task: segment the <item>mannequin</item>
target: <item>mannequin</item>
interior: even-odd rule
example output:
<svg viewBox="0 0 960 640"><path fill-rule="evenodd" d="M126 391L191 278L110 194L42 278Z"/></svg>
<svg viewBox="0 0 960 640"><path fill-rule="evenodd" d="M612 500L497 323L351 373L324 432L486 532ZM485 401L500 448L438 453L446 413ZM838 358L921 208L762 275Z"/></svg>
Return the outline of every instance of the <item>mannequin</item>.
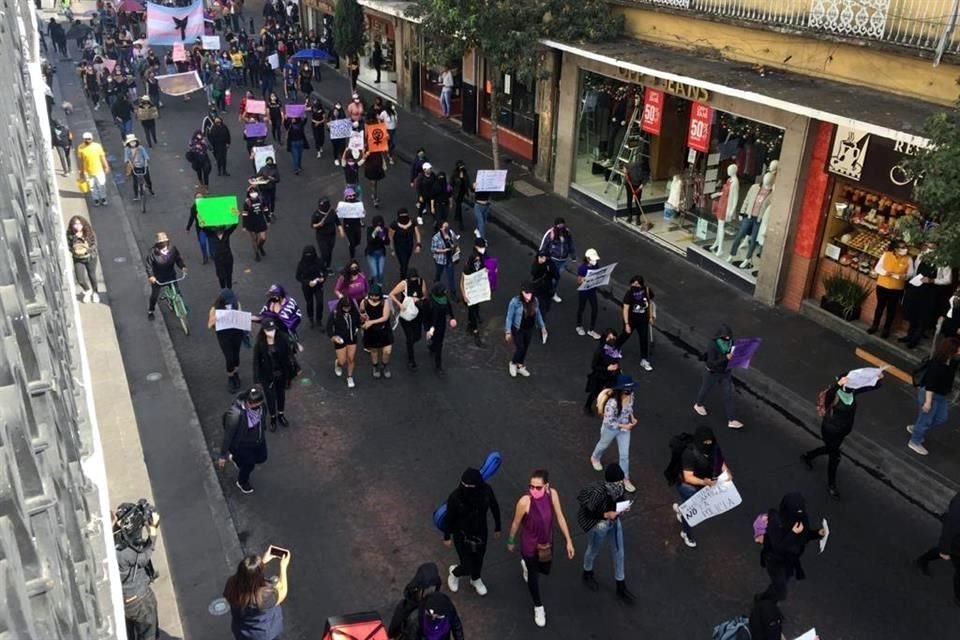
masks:
<svg viewBox="0 0 960 640"><path fill-rule="evenodd" d="M730 253L727 258L727 262L733 262L738 251L741 242L745 237L750 236L750 243L746 258L741 264L739 268L748 269L752 267L751 259L756 249L758 236L760 228L765 221L772 200L773 184L773 174L768 172L763 177L760 185L755 184L751 186L740 212L742 217L740 226L731 246Z"/></svg>
<svg viewBox="0 0 960 640"><path fill-rule="evenodd" d="M769 165L765 178L768 174L771 178L771 188L775 187L776 178L778 173L779 164L778 160L772 160ZM765 215L761 222L759 231L757 235L757 243L761 248L763 247L765 235L767 227L768 217Z"/></svg>
<svg viewBox="0 0 960 640"><path fill-rule="evenodd" d="M721 191L715 193L710 197L714 200L713 207L713 212L717 219L717 233L715 242L710 248L717 256L722 255L723 247L725 223L727 219L732 219L736 214L736 209L739 199L739 181L737 177L738 169L737 164L732 164L727 167L728 178L723 185Z"/></svg>

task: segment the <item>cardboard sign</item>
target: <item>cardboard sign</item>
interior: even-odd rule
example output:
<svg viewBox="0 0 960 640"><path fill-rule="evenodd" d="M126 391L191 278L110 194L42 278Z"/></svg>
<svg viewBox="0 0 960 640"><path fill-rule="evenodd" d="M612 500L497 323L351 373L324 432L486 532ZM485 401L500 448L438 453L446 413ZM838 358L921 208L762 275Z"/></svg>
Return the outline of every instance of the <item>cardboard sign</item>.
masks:
<svg viewBox="0 0 960 640"><path fill-rule="evenodd" d="M732 480L725 480L722 475L714 486L704 487L679 506L680 513L689 526L693 527L713 517L726 512L741 504L742 499Z"/></svg>
<svg viewBox="0 0 960 640"><path fill-rule="evenodd" d="M182 62L186 61L186 53L184 45L182 42L175 42L172 47L172 57L173 61L178 62Z"/></svg>
<svg viewBox="0 0 960 640"><path fill-rule="evenodd" d="M274 148L271 144L264 146L254 146L252 150L254 158L255 168L257 172L264 166L265 166L267 158L272 158L276 161L276 156Z"/></svg>
<svg viewBox="0 0 960 640"><path fill-rule="evenodd" d="M588 270L583 282L578 288L578 291L585 291L609 284L610 278L612 273L616 267L618 263L612 263L602 267Z"/></svg>
<svg viewBox="0 0 960 640"><path fill-rule="evenodd" d="M362 131L352 131L349 137L348 148L350 150L357 150L362 152L364 149L364 136Z"/></svg>
<svg viewBox="0 0 960 640"><path fill-rule="evenodd" d="M287 118L301 118L305 117L305 105L301 104L287 104L285 107L285 114Z"/></svg>
<svg viewBox="0 0 960 640"><path fill-rule="evenodd" d="M735 340L733 348L733 354L728 364L728 368L749 368L751 360L759 348L762 342L762 338L757 337L753 338L742 338Z"/></svg>
<svg viewBox="0 0 960 640"><path fill-rule="evenodd" d="M476 184L475 191L484 192L501 192L505 191L506 180L507 176L507 170L478 170L476 174Z"/></svg>
<svg viewBox="0 0 960 640"><path fill-rule="evenodd" d="M336 207L336 215L341 219L362 219L365 215L365 210L362 202L346 202L340 201Z"/></svg>
<svg viewBox="0 0 960 640"><path fill-rule="evenodd" d="M471 274L465 274L463 277L463 285L465 301L470 306L491 300L491 290L489 277L486 269L481 269Z"/></svg>
<svg viewBox="0 0 960 640"><path fill-rule="evenodd" d="M664 99L664 92L654 89L646 88L644 94L644 104L641 122L641 129L646 132L656 135L660 135L661 129Z"/></svg>
<svg viewBox="0 0 960 640"><path fill-rule="evenodd" d="M156 76L159 88L162 93L173 96L182 96L203 89L203 84L196 70L188 72Z"/></svg>
<svg viewBox="0 0 960 640"><path fill-rule="evenodd" d="M236 196L201 197L195 200L197 211L198 222L201 227L235 226L239 221L239 210Z"/></svg>
<svg viewBox="0 0 960 640"><path fill-rule="evenodd" d="M329 121L330 139L342 139L349 138L352 132L352 121L347 118Z"/></svg>
<svg viewBox="0 0 960 640"><path fill-rule="evenodd" d="M238 310L216 309L215 312L215 330L220 331L230 329L238 329L246 332L250 332L252 328L252 313Z"/></svg>
<svg viewBox="0 0 960 640"><path fill-rule="evenodd" d="M267 136L267 127L266 123L259 122L255 122L244 125L244 136L247 138L259 138Z"/></svg>
<svg viewBox="0 0 960 640"><path fill-rule="evenodd" d="M708 153L710 146L710 137L713 115L713 109L709 106L696 102L692 104L688 132L687 147L703 153Z"/></svg>
<svg viewBox="0 0 960 640"><path fill-rule="evenodd" d="M269 63L274 71L280 67L279 56L276 52L266 57Z"/></svg>
<svg viewBox="0 0 960 640"><path fill-rule="evenodd" d="M371 153L388 152L388 145L389 135L385 124L381 123L377 124L366 124L366 147Z"/></svg>
<svg viewBox="0 0 960 640"><path fill-rule="evenodd" d="M247 100L245 107L245 112L248 113L258 115L266 115L266 105L265 101L261 100Z"/></svg>
<svg viewBox="0 0 960 640"><path fill-rule="evenodd" d="M219 35L207 36L205 35L201 37L202 41L202 48L205 50L220 50L221 48L220 39Z"/></svg>

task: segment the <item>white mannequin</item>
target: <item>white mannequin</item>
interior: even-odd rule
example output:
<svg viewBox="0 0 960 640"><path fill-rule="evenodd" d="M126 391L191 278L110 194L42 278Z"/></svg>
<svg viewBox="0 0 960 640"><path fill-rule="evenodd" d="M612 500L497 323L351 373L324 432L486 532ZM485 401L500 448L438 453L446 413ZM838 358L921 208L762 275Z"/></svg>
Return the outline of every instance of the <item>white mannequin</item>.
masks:
<svg viewBox="0 0 960 640"><path fill-rule="evenodd" d="M775 174L768 172L762 177L762 187L757 190L757 194L751 207L760 224L757 234L757 246L762 245L762 235L765 231L768 219L768 214L773 198ZM750 252L750 258L741 264L740 268L745 269L749 269L753 268L752 260L755 246Z"/></svg>
<svg viewBox="0 0 960 640"><path fill-rule="evenodd" d="M717 255L722 255L723 251L723 247L725 223L726 219L732 219L736 214L736 209L739 197L739 181L737 177L738 169L737 165L732 164L727 167L727 172L728 178L720 191L712 194L711 198L715 200L720 200L726 195L726 200L724 208L722 212L723 220L718 215L717 232L715 243L709 248Z"/></svg>
<svg viewBox="0 0 960 640"><path fill-rule="evenodd" d="M754 206L758 194L760 190L760 185L759 181L751 185L744 200L739 212L739 216L743 219L745 216L749 216ZM733 262L736 257L731 246L731 253L727 255L726 262Z"/></svg>
<svg viewBox="0 0 960 640"><path fill-rule="evenodd" d="M765 181L769 175L771 189L775 189L775 185L779 164L778 160L774 160L770 162L767 173L763 175ZM767 227L768 217L764 216L761 223L757 238L757 244L762 247L764 243L764 240Z"/></svg>

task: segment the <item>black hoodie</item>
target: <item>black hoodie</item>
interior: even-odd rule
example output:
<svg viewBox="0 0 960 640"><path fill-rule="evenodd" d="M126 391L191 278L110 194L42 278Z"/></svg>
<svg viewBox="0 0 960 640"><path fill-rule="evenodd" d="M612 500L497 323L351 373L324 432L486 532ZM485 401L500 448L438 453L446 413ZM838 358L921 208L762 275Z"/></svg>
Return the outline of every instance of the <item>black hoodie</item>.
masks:
<svg viewBox="0 0 960 640"><path fill-rule="evenodd" d="M954 555L960 554L960 493L957 493L953 498L949 504L947 512L943 515L942 522L942 530L939 544L940 552L945 554Z"/></svg>
<svg viewBox="0 0 960 640"><path fill-rule="evenodd" d="M804 552L807 543L820 537L817 529L811 528L805 506L805 499L798 493L789 493L782 498L779 510L770 509L768 513L768 523L761 554L761 566L786 568L788 577L796 574L797 580L805 578L800 562L800 558ZM803 530L798 534L791 529L798 523L803 525Z"/></svg>
<svg viewBox="0 0 960 640"><path fill-rule="evenodd" d="M305 287L313 280L319 278L321 286L325 279L325 274L316 251L313 247L306 247L298 264L295 277L298 282Z"/></svg>
<svg viewBox="0 0 960 640"><path fill-rule="evenodd" d="M704 359L708 370L715 373L724 373L728 371L728 360L727 355L733 343L733 333L730 327L726 325L720 325L709 344L704 354ZM723 351L718 343L718 338L729 338L730 342L730 346L726 352Z"/></svg>
<svg viewBox="0 0 960 640"><path fill-rule="evenodd" d="M487 516L488 510L492 512L496 532L501 531L501 512L493 490L483 479L479 471L472 468L465 471L461 479L461 483L449 496L447 502L447 512L443 522L444 526L444 539L449 540L453 534L479 538L486 541L488 537ZM464 482L469 483L471 488L464 487Z"/></svg>
<svg viewBox="0 0 960 640"><path fill-rule="evenodd" d="M415 620L410 620L411 614L418 612L424 598L430 593L441 590L442 582L436 564L431 562L419 566L414 577L405 587L402 601L396 606L388 628L388 637L392 639L412 640L417 625Z"/></svg>
<svg viewBox="0 0 960 640"><path fill-rule="evenodd" d="M234 452L238 449L255 447L261 445L264 441L265 403L261 403L257 410L259 414L259 421L251 428L246 413L247 409L246 402L250 391L246 391L237 396L230 408L223 416L224 437L222 442L220 456L225 458L228 452Z"/></svg>

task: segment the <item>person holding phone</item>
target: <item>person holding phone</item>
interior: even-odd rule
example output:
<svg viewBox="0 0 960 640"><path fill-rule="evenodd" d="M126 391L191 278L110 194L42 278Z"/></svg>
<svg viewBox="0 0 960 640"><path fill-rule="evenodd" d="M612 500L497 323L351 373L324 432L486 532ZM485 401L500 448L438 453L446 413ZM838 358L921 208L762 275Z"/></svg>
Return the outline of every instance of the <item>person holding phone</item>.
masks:
<svg viewBox="0 0 960 640"><path fill-rule="evenodd" d="M712 430L704 425L696 429L693 439L683 452L681 459L681 472L675 487L681 499L681 503L672 503L673 510L681 526L681 537L686 546L694 548L698 545L693 537L691 527L682 516L679 505L686 501L703 488L715 485L719 476L726 474L725 478L732 481L732 474L726 464L725 458Z"/></svg>
<svg viewBox="0 0 960 640"><path fill-rule="evenodd" d="M347 376L346 380L348 388L354 388L355 384L353 376L359 331L361 327L361 321L358 309L349 297L341 297L338 301L328 320L327 332L334 347L336 356L335 363L335 374L339 377L343 375L345 368Z"/></svg>
<svg viewBox="0 0 960 640"><path fill-rule="evenodd" d="M235 640L277 640L283 632L283 616L281 606L285 600L288 592L288 570L291 558L289 551L271 545L262 556L254 554L248 555L238 564L236 572L227 580L223 594L231 609L231 631ZM279 576L274 579L266 577L265 566L273 560L279 560Z"/></svg>

